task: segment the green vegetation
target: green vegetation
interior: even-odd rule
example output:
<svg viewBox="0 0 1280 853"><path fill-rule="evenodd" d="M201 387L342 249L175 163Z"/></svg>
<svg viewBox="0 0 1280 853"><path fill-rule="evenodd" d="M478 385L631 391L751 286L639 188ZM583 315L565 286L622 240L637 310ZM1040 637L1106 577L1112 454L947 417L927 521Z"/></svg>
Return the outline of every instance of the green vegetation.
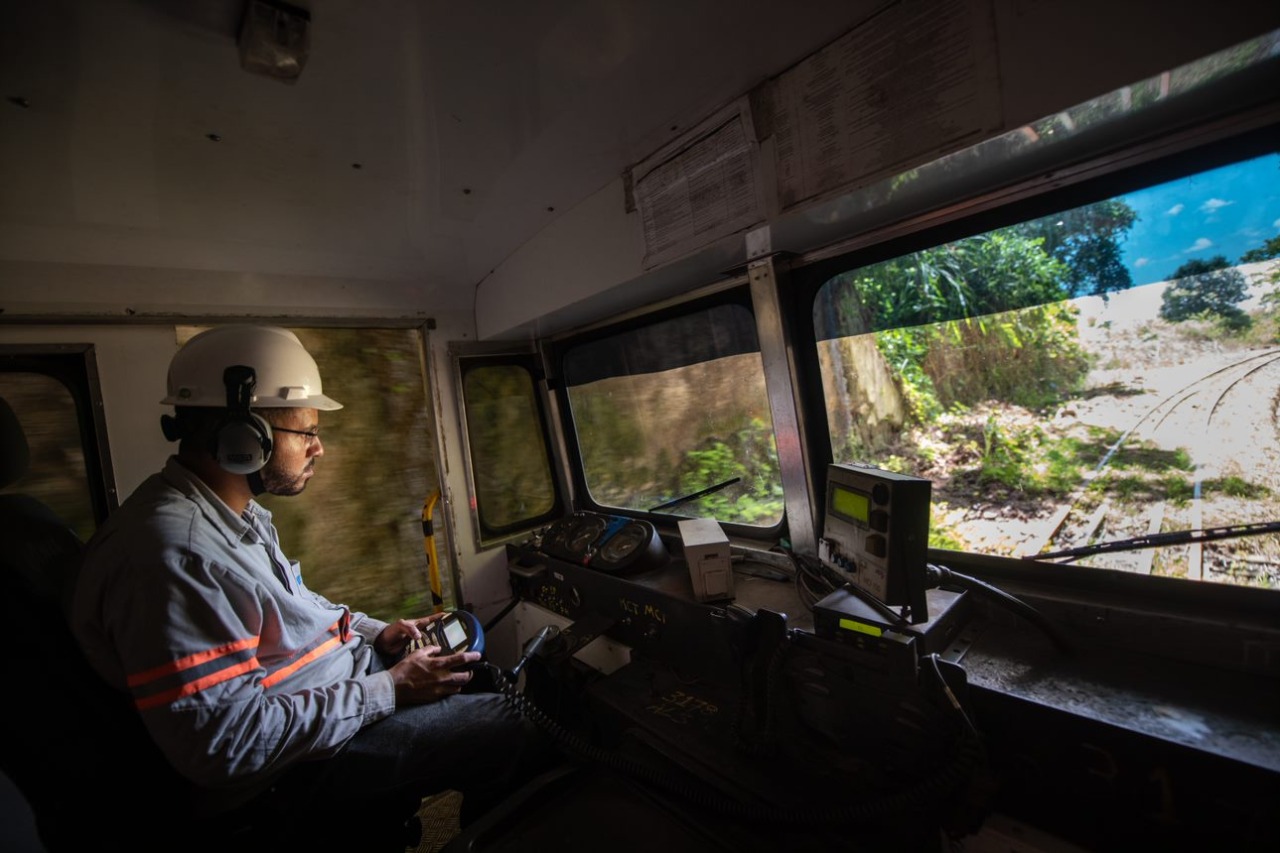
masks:
<svg viewBox="0 0 1280 853"><path fill-rule="evenodd" d="M736 477L744 479L745 491L734 498L728 490L714 493L698 500L698 511L724 522L768 525L781 518L784 508L781 480L773 434L769 425L758 419L753 419L747 427L736 432L727 442L717 438L706 441L704 448L687 451L679 468L678 494L689 494ZM674 512L682 515L687 510L676 508Z"/></svg>
<svg viewBox="0 0 1280 853"><path fill-rule="evenodd" d="M1011 230L1028 238L1040 238L1042 250L1063 264L1066 272L1062 280L1070 296L1105 295L1133 287L1132 276L1122 260L1120 242L1138 220L1137 214L1123 201L1107 200L1016 226Z"/></svg>
<svg viewBox="0 0 1280 853"><path fill-rule="evenodd" d="M930 512L930 526L928 540L928 547L932 548L961 551L966 549L967 543L953 531L949 529L946 520L947 505L943 502L934 500L931 505Z"/></svg>
<svg viewBox="0 0 1280 853"><path fill-rule="evenodd" d="M704 360L607 377L569 387L569 398L577 441L591 498L603 506L643 511L735 478L740 481L722 490L671 509L672 515L705 515L723 522L770 526L782 520L784 508L780 470L758 352L709 354Z"/></svg>
<svg viewBox="0 0 1280 853"><path fill-rule="evenodd" d="M1107 202L918 252L839 276L826 286L818 311L830 313L833 332L875 331L877 347L893 375L913 422L929 422L957 406L972 406L987 400L1000 400L1035 409L1044 408L1079 390L1090 364L1077 339L1076 311L1065 301L1079 292L1104 293L1130 286L1128 271L1120 264L1117 240L1136 220L1134 212L1121 202Z"/></svg>
<svg viewBox="0 0 1280 853"><path fill-rule="evenodd" d="M1001 423L992 412L980 425L970 420L951 420L940 423L939 441L954 448L950 459L952 481L958 486L984 498L997 499L1016 492L1028 497L1065 497L1082 482L1087 471L1094 467L1105 452L1105 447L1100 442L1086 441L1072 436L1054 435L1038 424L1015 425L1011 422Z"/></svg>
<svg viewBox="0 0 1280 853"><path fill-rule="evenodd" d="M1272 490L1263 484L1251 483L1235 476L1206 480L1202 484L1202 493L1217 492L1230 497L1253 499L1263 498L1272 495Z"/></svg>

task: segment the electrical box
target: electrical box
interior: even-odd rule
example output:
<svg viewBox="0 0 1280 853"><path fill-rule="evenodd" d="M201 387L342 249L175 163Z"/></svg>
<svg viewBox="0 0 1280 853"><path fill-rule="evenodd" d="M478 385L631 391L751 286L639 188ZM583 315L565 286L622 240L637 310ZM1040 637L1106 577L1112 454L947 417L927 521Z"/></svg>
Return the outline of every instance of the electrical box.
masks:
<svg viewBox="0 0 1280 853"><path fill-rule="evenodd" d="M860 463L828 465L826 512L823 537L818 544L818 557L824 564L842 573L850 582L887 605L908 607L912 624L928 620L926 564L930 518L931 484L929 480L896 473Z"/></svg>
<svg viewBox="0 0 1280 853"><path fill-rule="evenodd" d="M684 557L687 563L695 598L700 601L728 600L734 598L734 580L731 562L730 542L718 522L713 519L686 519L678 523L683 546Z"/></svg>

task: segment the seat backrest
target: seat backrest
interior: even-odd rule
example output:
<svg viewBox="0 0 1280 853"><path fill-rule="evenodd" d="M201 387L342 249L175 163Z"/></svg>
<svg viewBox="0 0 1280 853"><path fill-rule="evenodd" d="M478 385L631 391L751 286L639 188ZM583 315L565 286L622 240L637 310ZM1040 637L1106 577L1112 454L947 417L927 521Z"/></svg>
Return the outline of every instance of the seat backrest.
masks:
<svg viewBox="0 0 1280 853"><path fill-rule="evenodd" d="M2 645L2 664L7 686L6 719L0 734L0 766L23 794L31 808L42 843L50 851L80 849L100 838L134 838L158 815L167 816L183 795L173 784L178 775L167 765L126 697L106 684L87 663L65 619L65 606L84 546L78 536L48 507L28 494L0 493L0 595L4 603L8 641ZM10 405L0 397L0 489L17 484L27 472L30 456L25 436Z"/></svg>

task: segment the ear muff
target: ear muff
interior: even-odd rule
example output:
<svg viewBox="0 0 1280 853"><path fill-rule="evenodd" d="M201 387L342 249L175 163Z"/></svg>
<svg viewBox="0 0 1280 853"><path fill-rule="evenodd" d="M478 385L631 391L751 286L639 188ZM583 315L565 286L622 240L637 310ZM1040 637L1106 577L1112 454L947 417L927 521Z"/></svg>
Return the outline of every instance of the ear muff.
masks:
<svg viewBox="0 0 1280 853"><path fill-rule="evenodd" d="M270 459L273 444L271 427L263 418L249 411L256 379L253 368L235 364L224 371L228 414L213 432L211 451L221 468L233 474L250 475L262 469Z"/></svg>
<svg viewBox="0 0 1280 853"><path fill-rule="evenodd" d="M273 444L271 427L264 419L255 414L250 413L246 415L232 415L219 426L215 434L213 451L220 467L230 473L247 475L261 470L270 459Z"/></svg>

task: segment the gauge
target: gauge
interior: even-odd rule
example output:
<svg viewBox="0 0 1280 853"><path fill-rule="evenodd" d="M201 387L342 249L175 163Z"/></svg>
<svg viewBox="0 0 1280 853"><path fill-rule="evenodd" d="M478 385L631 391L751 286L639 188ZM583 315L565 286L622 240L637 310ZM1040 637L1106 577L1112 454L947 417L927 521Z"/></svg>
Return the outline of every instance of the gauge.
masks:
<svg viewBox="0 0 1280 853"><path fill-rule="evenodd" d="M665 563L667 555L665 546L652 524L646 521L617 519L620 524L614 534L608 538L591 559L590 566L601 571L618 574L629 574L650 569Z"/></svg>
<svg viewBox="0 0 1280 853"><path fill-rule="evenodd" d="M619 563L636 550L647 542L648 538L647 532L642 525L631 523L626 525L613 536L609 538L599 551L598 558L608 563Z"/></svg>
<svg viewBox="0 0 1280 853"><path fill-rule="evenodd" d="M591 546L605 529L606 523L602 517L596 516L588 516L581 519L577 527L567 538L567 549L576 557L582 557L586 555Z"/></svg>
<svg viewBox="0 0 1280 853"><path fill-rule="evenodd" d="M604 531L607 523L605 517L579 512L554 522L550 527L543 541L542 549L544 553L562 559L580 563L585 562L591 547Z"/></svg>
<svg viewBox="0 0 1280 853"><path fill-rule="evenodd" d="M551 523L543 537L541 551L550 556L616 574L633 573L664 564L668 556L664 543L651 523L641 520L580 511Z"/></svg>

